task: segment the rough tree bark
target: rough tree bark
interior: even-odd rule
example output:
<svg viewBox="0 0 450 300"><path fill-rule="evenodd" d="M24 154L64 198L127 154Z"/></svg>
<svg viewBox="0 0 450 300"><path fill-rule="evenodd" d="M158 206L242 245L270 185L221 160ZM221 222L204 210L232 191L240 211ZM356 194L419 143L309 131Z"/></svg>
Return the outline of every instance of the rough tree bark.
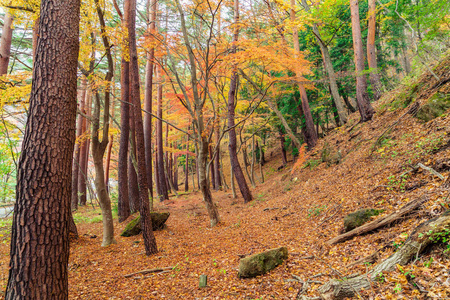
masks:
<svg viewBox="0 0 450 300"><path fill-rule="evenodd" d="M361 117L361 121L364 122L371 120L374 113L374 111L371 105L367 92L367 86L366 77L364 73L364 56L362 44L359 10L358 0L350 0L351 15L354 57L356 77L357 84L356 89L358 107Z"/></svg>
<svg viewBox="0 0 450 300"><path fill-rule="evenodd" d="M130 117L129 121L130 125L129 145L128 166L128 192L130 208L131 213L137 212L139 209L139 192L137 175L135 166L136 160L136 144L134 114L134 110L130 105Z"/></svg>
<svg viewBox="0 0 450 300"><path fill-rule="evenodd" d="M374 94L374 100L377 101L381 96L382 91L381 90L382 87L377 67L377 61L375 41L376 37L376 0L369 0L368 3L369 7L368 14L368 25L367 48L367 57L369 69L369 78Z"/></svg>
<svg viewBox="0 0 450 300"><path fill-rule="evenodd" d="M121 60L121 103L120 107L121 121L120 142L119 146L118 169L118 214L119 222L125 221L130 215L130 207L128 189L128 151L129 147L130 121L129 122L130 116L129 112L130 108L129 103L129 62L127 53L128 49L124 47ZM123 7L124 14L122 21L122 27L126 30L129 17L129 0L124 0ZM124 45L128 45L128 37L127 34L124 38Z"/></svg>
<svg viewBox="0 0 450 300"><path fill-rule="evenodd" d="M150 213L149 195L146 168L146 161L143 121L141 110L140 92L139 71L138 59L136 41L135 25L136 13L136 0L130 0L130 18L128 23L130 62L130 102L133 103L134 120L135 124L136 140L137 170L139 189L139 200L141 228L142 229L146 255L158 253L156 241L153 231Z"/></svg>
<svg viewBox="0 0 450 300"><path fill-rule="evenodd" d="M16 195L11 238L10 267L5 299L68 299L69 223L70 219L71 175L75 133L77 82L77 65L79 45L79 18L80 2L76 0L41 0L40 19L47 25L40 28L36 59L33 74L29 113L22 146L17 178Z"/></svg>
<svg viewBox="0 0 450 300"><path fill-rule="evenodd" d="M245 203L250 202L253 198L240 165L239 162L236 150L237 146L236 132L234 127L235 125L235 100L237 85L238 75L236 66L234 66L231 77L230 86L228 97L227 110L228 128L232 128L228 131L229 137L229 146L228 144L229 151L230 161L234 176L235 177ZM234 23L238 24L239 20L239 0L234 0ZM236 26L234 32L233 41L235 44L238 40L239 32L238 26ZM234 44L230 52L232 53L236 53L238 47Z"/></svg>
<svg viewBox="0 0 450 300"><path fill-rule="evenodd" d="M13 18L7 10L4 18L0 46L0 75L6 75L8 71L9 62L10 58L10 54L12 39L12 35L13 31L12 26Z"/></svg>

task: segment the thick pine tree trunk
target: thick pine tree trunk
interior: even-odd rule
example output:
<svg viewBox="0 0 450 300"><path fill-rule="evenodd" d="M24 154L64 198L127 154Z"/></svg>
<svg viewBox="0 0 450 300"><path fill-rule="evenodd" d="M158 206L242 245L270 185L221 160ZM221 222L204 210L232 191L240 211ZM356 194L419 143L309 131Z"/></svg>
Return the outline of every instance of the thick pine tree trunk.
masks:
<svg viewBox="0 0 450 300"><path fill-rule="evenodd" d="M364 55L363 51L361 33L358 0L350 0L351 15L353 40L354 56L356 76L357 81L356 90L358 107L361 117L361 121L364 122L371 120L374 113L374 111L371 105L367 92L367 86L366 77L364 73Z"/></svg>
<svg viewBox="0 0 450 300"><path fill-rule="evenodd" d="M79 45L79 16L80 2L76 0L61 0L57 2L42 0L40 18L45 21L46 26L39 29L39 38L30 99L29 115L25 131L17 176L16 197L12 227L9 276L6 290L5 299L68 299L68 281L69 233L71 190L71 175L75 133L77 85L77 65Z"/></svg>
<svg viewBox="0 0 450 300"><path fill-rule="evenodd" d="M12 28L13 18L7 10L4 18L0 46L0 76L8 74L8 69L10 57L12 38L13 29Z"/></svg>
<svg viewBox="0 0 450 300"><path fill-rule="evenodd" d="M370 70L369 77L374 94L374 100L377 101L381 96L381 89L382 87L377 67L377 62L375 41L376 37L376 0L368 0L369 7L368 16L368 25L367 48L367 57L369 69Z"/></svg>
<svg viewBox="0 0 450 300"><path fill-rule="evenodd" d="M136 147L139 190L139 206L141 226L144 242L146 255L156 254L158 251L155 237L153 233L152 222L150 216L150 212L149 195L146 168L146 160L143 121L141 110L139 73L139 69L136 42L135 26L136 12L136 0L130 0L130 18L128 24L130 60L130 101L133 105L136 139Z"/></svg>

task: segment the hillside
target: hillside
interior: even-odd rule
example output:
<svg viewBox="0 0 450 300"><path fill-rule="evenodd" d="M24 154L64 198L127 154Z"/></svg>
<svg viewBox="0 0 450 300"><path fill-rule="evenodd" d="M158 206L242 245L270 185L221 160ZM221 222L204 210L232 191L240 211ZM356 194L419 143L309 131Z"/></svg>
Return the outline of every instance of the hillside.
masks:
<svg viewBox="0 0 450 300"><path fill-rule="evenodd" d="M160 253L149 257L145 256L142 236L126 238L118 236L126 224L115 221L117 244L104 248L100 248L102 223L89 221L100 211L89 206L80 209L76 216L80 238L71 242L69 273L69 299L294 299L301 296L318 297L317 288L332 278L348 278L355 274L365 274L375 265L400 248L410 233L421 223L450 208L449 189L443 187L444 180L424 169L415 167L420 163L431 168L447 178L450 174L450 115L446 113L429 121L430 102L449 103L450 56L433 70L440 78L441 84L430 74L425 74L415 83L386 94L374 105L376 113L372 121L358 124L359 114L353 113L347 125L336 129L323 138L312 152L307 154L301 167L292 172L292 165L277 171L282 162L277 148L263 169L266 181L252 189L255 200L245 205L241 198L233 199L230 191L213 192L222 220L221 224L210 229L207 215L199 192L188 193L156 205L156 211L169 211L171 215L164 230L155 232ZM385 274L360 296L364 299L406 298L413 299L450 297L448 244L434 247L404 267ZM408 202L423 196L428 199L420 208L383 228L332 246L324 243L343 232L343 216L362 208L373 208L385 211L378 218L393 212ZM253 279L238 279L237 268L240 257L285 245L289 251L289 258L284 264L267 274ZM9 233L4 232L0 246L2 283L4 291L7 281L9 254ZM126 274L159 267L173 267L165 272L124 278ZM200 274L208 274L208 286L201 289L197 287ZM353 264L377 251L370 262Z"/></svg>

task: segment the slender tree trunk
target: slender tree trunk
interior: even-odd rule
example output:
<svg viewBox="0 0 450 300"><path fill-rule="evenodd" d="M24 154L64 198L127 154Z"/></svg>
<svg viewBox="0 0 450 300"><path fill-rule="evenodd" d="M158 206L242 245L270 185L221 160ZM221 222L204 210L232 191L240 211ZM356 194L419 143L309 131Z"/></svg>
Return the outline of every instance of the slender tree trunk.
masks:
<svg viewBox="0 0 450 300"><path fill-rule="evenodd" d="M165 167L164 169L165 171L166 186L169 194L170 193L172 192L172 187L170 183L171 179L171 175L167 168L169 163L169 151L165 151L164 159ZM165 146L168 150L169 147L168 139L169 131L168 125L166 122Z"/></svg>
<svg viewBox="0 0 450 300"><path fill-rule="evenodd" d="M29 112L23 141L17 177L16 198L11 234L10 267L5 299L68 299L69 222L70 222L71 175L75 133L77 85L77 65L79 45L79 17L80 1L61 0L57 2L42 0L40 16L47 24L39 30L38 52L33 73Z"/></svg>
<svg viewBox="0 0 450 300"><path fill-rule="evenodd" d="M89 132L90 124L89 120L83 117L82 130L82 135L86 136L81 146L80 155L80 165L78 177L78 186L79 204L82 206L86 205L87 199L88 170L89 159L90 145ZM89 87L87 87L86 96L84 103L85 107L81 109L85 115L90 116L91 114L91 91Z"/></svg>
<svg viewBox="0 0 450 300"><path fill-rule="evenodd" d="M118 163L118 212L119 222L125 221L130 215L130 206L128 190L128 155L130 127L129 104L129 64L124 53L122 54L121 75L121 126ZM129 0L124 0L124 27L126 28L126 20L128 19L129 9L127 6L129 5Z"/></svg>
<svg viewBox="0 0 450 300"><path fill-rule="evenodd" d="M109 142L107 146L106 155L105 177L105 185L108 193L110 192L109 189L109 173L110 169L111 155L114 137L113 135L110 135L109 140Z"/></svg>
<svg viewBox="0 0 450 300"><path fill-rule="evenodd" d="M325 69L327 73L329 79L331 94L333 98L334 102L336 106L338 115L341 122L340 125L344 125L347 121L348 115L344 107L343 103L339 94L338 85L337 87L336 77L329 52L328 47L323 40L318 27L317 24L313 24L313 32L320 47L324 63ZM302 0L302 4L306 11L310 12L310 8L306 0Z"/></svg>
<svg viewBox="0 0 450 300"><path fill-rule="evenodd" d="M285 138L283 133L281 132L279 133L280 137L280 142L282 157L283 166L286 166L287 162L287 156L285 146Z"/></svg>
<svg viewBox="0 0 450 300"><path fill-rule="evenodd" d="M13 28L12 30L13 17L9 13L7 9L4 19L0 44L0 76L8 74L8 69L10 57L12 38Z"/></svg>
<svg viewBox="0 0 450 300"><path fill-rule="evenodd" d="M119 222L125 221L130 215L130 203L128 189L128 164L130 128L130 105L128 104L129 100L129 69L128 50L126 47L123 51L121 59L121 102L120 106L121 120L120 126L121 125L118 163L118 214ZM129 0L124 0L123 5L123 11L122 28L127 30L130 9L129 8ZM125 36L123 40L124 45L129 45L128 36Z"/></svg>
<svg viewBox="0 0 450 300"><path fill-rule="evenodd" d="M158 251L155 237L153 233L152 222L150 216L150 212L149 195L146 168L146 160L143 121L141 110L139 72L138 60L136 42L135 26L136 12L136 0L130 0L130 21L128 22L130 61L130 101L133 105L136 139L136 146L138 173L139 193L140 197L139 202L140 206L140 218L144 241L146 255L156 254Z"/></svg>
<svg viewBox="0 0 450 300"><path fill-rule="evenodd" d="M236 199L237 197L234 178L235 178L235 177L231 163L230 164L230 178L231 184L230 182L233 198Z"/></svg>
<svg viewBox="0 0 450 300"><path fill-rule="evenodd" d="M145 142L146 164L146 169L148 176L148 185L150 192L151 197L153 198L153 182L151 174L153 174L152 167L152 116L149 114L144 114L144 134ZM147 55L146 70L145 90L144 109L149 112L152 112L153 81L154 59L154 48L152 47ZM156 16L157 4L156 0L151 0L150 5L149 18L150 22L149 29L153 34L156 30Z"/></svg>
<svg viewBox="0 0 450 300"><path fill-rule="evenodd" d="M381 90L382 87L377 67L377 61L375 41L376 39L376 0L369 0L368 3L369 7L368 14L368 25L367 48L367 57L369 69L369 77L374 94L374 100L377 101L381 96L382 91Z"/></svg>
<svg viewBox="0 0 450 300"><path fill-rule="evenodd" d="M236 132L234 127L235 125L235 97L236 93L238 76L237 71L237 66L234 66L231 77L230 87L228 95L228 101L227 106L228 112L227 116L228 120L228 128L232 128L228 131L229 137L229 143L228 147L229 149L230 161L234 175L238 184L245 203L250 202L253 198L242 171L237 155L236 149L237 145ZM239 23L239 0L234 0L234 23L237 24ZM238 40L239 32L238 26L235 26L233 41L235 44ZM236 53L237 49L236 45L234 44L231 49L231 53Z"/></svg>
<svg viewBox="0 0 450 300"><path fill-rule="evenodd" d="M73 210L78 210L78 184L79 178L78 178L80 171L80 141L76 141L75 146L74 155L72 169L72 185L71 208ZM86 87L87 85L85 76L81 78L80 91L78 99L79 99L79 107L80 111L84 111L84 103L86 95ZM78 140L82 134L82 129L83 117L79 114L77 119L78 119L76 127L76 136Z"/></svg>
<svg viewBox="0 0 450 300"><path fill-rule="evenodd" d="M130 139L129 148L130 146L128 161L128 193L129 197L130 209L131 213L139 211L139 194L138 179L135 166L136 158L136 138L135 129L134 114L134 110L130 104L130 117L129 121L130 125Z"/></svg>
<svg viewBox="0 0 450 300"><path fill-rule="evenodd" d="M262 169L264 162L264 154L262 144L261 147L259 147L260 154L259 167L261 179L261 183L264 183L265 179L264 181L263 167Z"/></svg>
<svg viewBox="0 0 450 300"><path fill-rule="evenodd" d="M219 124L216 124L215 129L216 142L217 148L217 152L215 158L215 176L216 190L219 190L222 184L221 179L221 173L220 154L220 139Z"/></svg>
<svg viewBox="0 0 450 300"><path fill-rule="evenodd" d="M185 181L184 186L185 192L188 192L189 188L189 152L189 137L187 134L186 139L186 152L185 169Z"/></svg>
<svg viewBox="0 0 450 300"><path fill-rule="evenodd" d="M213 189L216 190L218 190L218 188L216 185L215 174L216 176L215 169L215 160L213 156L213 151L211 143L209 146L209 151L210 169L210 177Z"/></svg>
<svg viewBox="0 0 450 300"><path fill-rule="evenodd" d="M169 199L168 193L168 189L164 169L164 161L163 138L162 110L162 97L163 87L161 82L162 80L162 70L158 65L157 70L157 75L159 83L158 87L157 98L157 115L159 119L156 122L157 126L156 137L157 151L158 177L158 181L160 193L160 201L167 200Z"/></svg>
<svg viewBox="0 0 450 300"><path fill-rule="evenodd" d="M315 130L312 115L310 109L306 90L303 84L297 83L300 94L301 100L301 105L304 117L305 117L305 126L304 137L309 149L310 150L314 148L316 144L318 139L317 134ZM293 34L294 50L297 57L300 51L298 36L298 31L296 26L293 26ZM291 0L290 18L293 23L295 20L295 0ZM300 79L300 70L296 70L296 75L297 79Z"/></svg>
<svg viewBox="0 0 450 300"><path fill-rule="evenodd" d="M374 111L371 105L367 92L367 88L366 77L364 73L364 57L362 43L360 24L359 9L358 0L350 0L352 28L353 41L354 55L355 67L357 83L356 87L357 93L357 99L358 107L361 117L361 121L364 122L371 120L374 113Z"/></svg>
<svg viewBox="0 0 450 300"><path fill-rule="evenodd" d="M251 169L251 179L254 187L256 185L254 172L255 158L256 155L254 154L256 153L255 148L255 136L253 133L252 140L252 152ZM253 122L252 123L253 125Z"/></svg>
<svg viewBox="0 0 450 300"><path fill-rule="evenodd" d="M103 227L103 239L102 246L109 246L110 244L115 243L113 221L111 205L111 201L108 194L105 182L103 162L104 155L108 144L110 100L110 92L111 82L114 72L113 68L114 64L111 53L111 49L108 37L106 33L106 26L104 18L104 14L101 8L98 0L94 0L96 6L96 10L99 20L102 40L107 60L107 65L108 69L104 80L107 84L104 93L104 100L102 137L101 142L99 137L100 123L100 113L101 107L99 90L95 92L95 98L91 137L92 139L92 155L96 174L94 182L100 205L102 211Z"/></svg>

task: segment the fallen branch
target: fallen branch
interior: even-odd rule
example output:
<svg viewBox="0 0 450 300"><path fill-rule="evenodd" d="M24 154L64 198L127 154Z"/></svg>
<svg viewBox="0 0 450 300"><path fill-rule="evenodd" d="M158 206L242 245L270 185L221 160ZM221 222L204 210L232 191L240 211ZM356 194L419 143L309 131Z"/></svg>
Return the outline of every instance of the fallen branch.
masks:
<svg viewBox="0 0 450 300"><path fill-rule="evenodd" d="M442 180L446 179L445 178L445 177L438 172L433 169L430 167L428 167L422 164L423 163L419 163L418 162L417 167L419 167L431 173L436 176Z"/></svg>
<svg viewBox="0 0 450 300"><path fill-rule="evenodd" d="M126 278L132 277L132 276L140 274L144 275L147 274L152 273L156 273L171 270L174 268L172 267L165 267L161 268L158 268L142 270L137 272L131 273L123 276Z"/></svg>
<svg viewBox="0 0 450 300"><path fill-rule="evenodd" d="M364 234L387 225L399 219L405 215L409 213L423 204L429 200L428 196L423 196L409 202L397 211L388 215L384 217L379 218L371 222L365 224L350 231L340 235L325 242L330 245L342 242L350 239L356 236Z"/></svg>
<svg viewBox="0 0 450 300"><path fill-rule="evenodd" d="M448 210L440 216L425 222L420 225L413 231L408 239L400 249L378 265L373 269L365 274L346 280L342 280L332 279L319 288L322 299L331 300L350 298L354 296L356 292L363 289L367 289L371 287L371 282L376 280L378 275L384 271L394 271L397 265L405 265L412 259L416 257L430 244L437 241L432 237L448 230L450 226L450 210Z"/></svg>

